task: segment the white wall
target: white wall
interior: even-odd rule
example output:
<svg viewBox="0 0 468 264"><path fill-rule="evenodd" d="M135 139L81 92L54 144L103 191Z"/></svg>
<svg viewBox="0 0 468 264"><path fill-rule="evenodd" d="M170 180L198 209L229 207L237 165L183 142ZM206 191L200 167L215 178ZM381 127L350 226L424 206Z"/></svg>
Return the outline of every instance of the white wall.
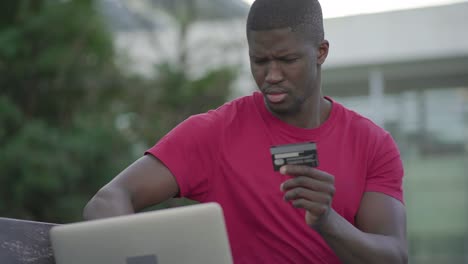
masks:
<svg viewBox="0 0 468 264"><path fill-rule="evenodd" d="M468 55L468 2L459 4L400 11L330 19L325 21L326 37L331 42L331 50L329 58L325 67L329 68L355 65L388 63L411 60Z"/></svg>

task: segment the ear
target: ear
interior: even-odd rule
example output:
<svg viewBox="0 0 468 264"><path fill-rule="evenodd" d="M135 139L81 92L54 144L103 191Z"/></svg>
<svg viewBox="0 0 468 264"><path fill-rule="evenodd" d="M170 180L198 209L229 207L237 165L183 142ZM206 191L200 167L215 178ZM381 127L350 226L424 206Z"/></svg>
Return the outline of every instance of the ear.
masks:
<svg viewBox="0 0 468 264"><path fill-rule="evenodd" d="M328 40L323 40L319 46L318 49L317 59L317 63L318 65L322 65L325 61L328 55L329 49L329 44Z"/></svg>

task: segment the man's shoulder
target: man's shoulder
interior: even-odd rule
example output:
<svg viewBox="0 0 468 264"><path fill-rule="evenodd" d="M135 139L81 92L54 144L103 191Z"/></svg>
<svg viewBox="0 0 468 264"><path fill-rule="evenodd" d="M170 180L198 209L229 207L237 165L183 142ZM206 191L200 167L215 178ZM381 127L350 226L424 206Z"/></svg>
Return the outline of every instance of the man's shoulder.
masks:
<svg viewBox="0 0 468 264"><path fill-rule="evenodd" d="M361 114L335 101L334 102L339 110L341 117L341 121L348 126L350 130L366 137L370 136L377 137L387 136L390 133L368 117Z"/></svg>
<svg viewBox="0 0 468 264"><path fill-rule="evenodd" d="M344 131L347 135L349 139L353 142L355 147L366 149L370 155L376 155L376 153L385 152L398 153L399 151L396 143L391 134L386 130L368 117L361 114L342 105L339 105L340 111L342 116L340 120L340 124L345 124Z"/></svg>
<svg viewBox="0 0 468 264"><path fill-rule="evenodd" d="M197 124L197 126L207 126L211 125L218 126L222 124L227 124L231 123L235 120L240 120L247 115L252 112L253 108L255 108L255 103L254 94L250 95L244 96L233 99L216 108L203 113L192 115L183 122L188 122L193 124Z"/></svg>
<svg viewBox="0 0 468 264"><path fill-rule="evenodd" d="M233 99L227 102L215 109L209 111L205 113L197 115L195 116L201 116L208 115L215 116L222 119L226 121L228 119L242 115L251 111L255 106L255 100L254 98L255 94L250 94L252 95L243 96Z"/></svg>
<svg viewBox="0 0 468 264"><path fill-rule="evenodd" d="M252 94L238 97L224 104L216 109L217 110L226 112L243 110L247 108L251 107L255 105L255 98L256 94L254 93Z"/></svg>

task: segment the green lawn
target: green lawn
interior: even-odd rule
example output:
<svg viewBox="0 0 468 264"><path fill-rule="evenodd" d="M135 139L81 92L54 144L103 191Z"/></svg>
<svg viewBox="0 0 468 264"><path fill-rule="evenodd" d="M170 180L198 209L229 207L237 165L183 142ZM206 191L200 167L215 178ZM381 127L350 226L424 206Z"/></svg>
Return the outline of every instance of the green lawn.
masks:
<svg viewBox="0 0 468 264"><path fill-rule="evenodd" d="M454 235L467 234L468 226L468 174L465 170L467 158L463 156L459 157L450 156L448 157L437 157L426 159L420 159L414 158L405 161L406 178L405 179L405 192L408 215L408 229L409 235L437 236L442 235L447 236Z"/></svg>

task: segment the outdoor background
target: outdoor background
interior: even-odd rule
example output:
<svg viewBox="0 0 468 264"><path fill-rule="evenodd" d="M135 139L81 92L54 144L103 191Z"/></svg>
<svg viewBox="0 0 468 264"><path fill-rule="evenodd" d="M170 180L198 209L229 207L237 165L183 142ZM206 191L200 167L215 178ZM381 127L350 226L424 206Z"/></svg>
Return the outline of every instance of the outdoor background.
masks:
<svg viewBox="0 0 468 264"><path fill-rule="evenodd" d="M83 207L96 191L142 154L172 128L190 115L214 108L233 98L251 93L256 89L250 75L244 27L250 1L230 0L24 0L0 2L0 217L7 217L57 223L80 221ZM335 1L323 1L326 35L331 44L330 56L323 70L323 91L348 107L367 116L392 133L400 147L405 166L405 197L408 214L408 233L410 244L410 263L468 263L468 33L468 1L432 1L430 6L415 8L406 0L390 11L365 4L362 9ZM190 201L172 200L156 208L185 205Z"/></svg>

